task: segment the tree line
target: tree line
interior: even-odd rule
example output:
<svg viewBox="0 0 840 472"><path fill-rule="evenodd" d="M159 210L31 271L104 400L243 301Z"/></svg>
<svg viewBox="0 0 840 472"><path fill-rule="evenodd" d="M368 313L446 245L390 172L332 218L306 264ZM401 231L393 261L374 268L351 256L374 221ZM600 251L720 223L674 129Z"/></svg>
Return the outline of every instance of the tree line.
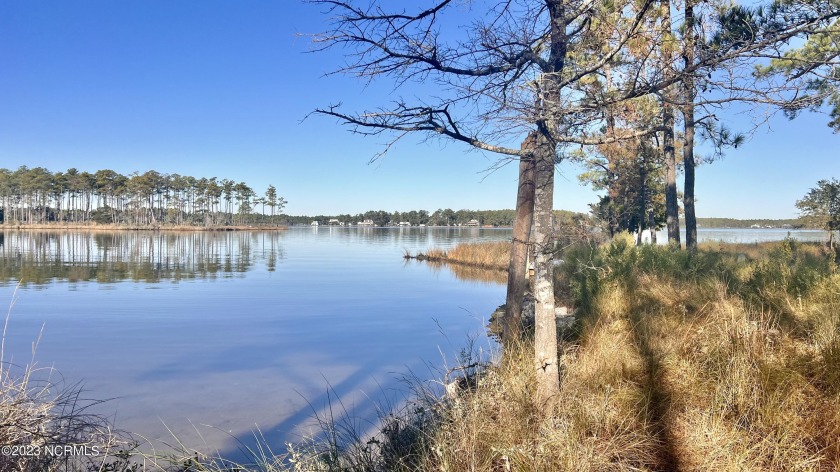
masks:
<svg viewBox="0 0 840 472"><path fill-rule="evenodd" d="M372 221L375 226L394 226L402 222L407 222L414 226L422 225L433 226L463 226L475 220L482 226L509 227L513 225L515 216L515 210L508 209L498 210L470 210L466 209L456 210L445 208L430 213L425 210L398 211L390 212L382 210L373 210L355 214L346 214L303 216L283 216L283 221L291 225L309 225L313 221L317 221L321 224L327 224L331 219L348 224L355 224L367 220ZM555 210L555 217L560 219L583 218L588 220L588 216L579 213L563 210Z"/></svg>
<svg viewBox="0 0 840 472"><path fill-rule="evenodd" d="M226 179L185 176L177 174L163 174L153 170L123 175L109 169L102 169L92 173L71 168L66 171L52 172L42 167L31 168L22 166L15 170L0 169L0 223L29 224L54 222L147 225L159 225L163 224L209 226L250 224L255 222L276 224L286 202L271 184L262 196L245 183Z"/></svg>

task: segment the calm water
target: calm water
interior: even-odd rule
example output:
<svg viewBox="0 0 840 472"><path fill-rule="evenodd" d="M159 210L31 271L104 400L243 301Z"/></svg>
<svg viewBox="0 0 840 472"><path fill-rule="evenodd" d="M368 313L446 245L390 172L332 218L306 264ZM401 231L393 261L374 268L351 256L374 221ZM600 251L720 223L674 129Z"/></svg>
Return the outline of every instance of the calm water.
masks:
<svg viewBox="0 0 840 472"><path fill-rule="evenodd" d="M504 299L504 286L489 280L403 260L402 251L448 246L464 241L509 239L510 230L494 230L301 228L282 232L179 233L5 232L0 243L0 301L10 303L18 280L23 279L11 316L6 342L5 360L24 365L31 359L31 346L44 328L35 356L38 366L53 366L69 384L83 380L87 398L114 398L96 410L115 415L117 426L152 439L173 440L168 428L189 446L235 453L237 439L249 443L256 426L281 453L284 441L295 440L314 411L325 406L328 383L355 417L374 419L371 400L399 399L399 375L413 372L422 377L435 378L429 367L443 365L442 352L451 364L470 334L480 336L485 347L491 344L482 334L486 318Z"/></svg>
<svg viewBox="0 0 840 472"><path fill-rule="evenodd" d="M477 336L486 348L491 343L483 335L486 318L504 299L504 287L497 275L436 267L402 260L403 249L414 251L430 247L448 247L463 241L510 239L510 230L450 229L297 228L284 232L176 233L0 232L0 301L11 303L18 280L22 280L11 314L4 359L21 365L31 361L32 343L40 337L35 356L38 366L55 368L68 384L83 381L87 398L112 399L97 410L115 416L117 426L155 440L173 441L169 429L189 446L236 455L238 441L250 443L257 426L277 451L303 433L314 411L325 407L328 384L356 418L375 419L374 400L399 399L403 386L398 377L409 372L428 378L438 377L430 367L443 365L442 353L451 364L469 335ZM785 238L787 230L700 230L699 239L750 242ZM791 233L801 240L821 240L824 232L798 231Z"/></svg>
<svg viewBox="0 0 840 472"><path fill-rule="evenodd" d="M698 242L710 242L719 241L733 243L757 243L783 240L789 235L795 239L802 242L811 241L827 241L827 232L819 230L793 230L769 228L765 229L710 228L698 228ZM667 244L667 230L663 229L657 232L657 240L659 244ZM685 245L685 231L681 229L681 242ZM647 233L644 235L647 240Z"/></svg>

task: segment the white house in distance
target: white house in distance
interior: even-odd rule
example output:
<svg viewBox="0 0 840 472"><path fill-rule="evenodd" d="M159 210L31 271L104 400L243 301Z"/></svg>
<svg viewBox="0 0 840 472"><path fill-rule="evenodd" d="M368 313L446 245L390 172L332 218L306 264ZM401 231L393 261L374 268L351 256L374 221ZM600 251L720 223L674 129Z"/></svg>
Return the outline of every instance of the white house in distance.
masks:
<svg viewBox="0 0 840 472"><path fill-rule="evenodd" d="M317 221L312 221L310 225L314 227L315 227L319 226L319 222Z"/></svg>
<svg viewBox="0 0 840 472"><path fill-rule="evenodd" d="M403 221L404 222L399 222L399 226L402 227L410 227L412 223Z"/></svg>
<svg viewBox="0 0 840 472"><path fill-rule="evenodd" d="M362 221L357 223L358 226L374 226L374 224L373 220L369 219L366 219Z"/></svg>
<svg viewBox="0 0 840 472"><path fill-rule="evenodd" d="M480 226L480 225L479 221L475 219L472 219L465 225L471 227L476 227Z"/></svg>

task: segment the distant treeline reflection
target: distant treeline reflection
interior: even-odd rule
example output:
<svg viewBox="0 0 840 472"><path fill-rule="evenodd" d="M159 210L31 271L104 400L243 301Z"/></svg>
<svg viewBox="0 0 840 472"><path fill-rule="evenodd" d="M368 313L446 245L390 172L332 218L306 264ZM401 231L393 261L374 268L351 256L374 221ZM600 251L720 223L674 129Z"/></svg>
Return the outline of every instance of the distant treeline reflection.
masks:
<svg viewBox="0 0 840 472"><path fill-rule="evenodd" d="M280 240L284 235L276 232L258 233L206 232L184 233L130 232L101 233L73 232L18 231L0 233L0 284L45 285L54 281L111 283L129 281L152 283L161 282L177 282L183 280L224 278L241 276L259 264L264 264L268 271L274 271L284 256Z"/></svg>
<svg viewBox="0 0 840 472"><path fill-rule="evenodd" d="M437 273L443 270L449 270L457 280L476 282L482 282L490 284L503 284L507 283L508 274L504 271L492 269L488 269L468 266L455 263L450 263L438 261L425 261L425 264L433 271Z"/></svg>

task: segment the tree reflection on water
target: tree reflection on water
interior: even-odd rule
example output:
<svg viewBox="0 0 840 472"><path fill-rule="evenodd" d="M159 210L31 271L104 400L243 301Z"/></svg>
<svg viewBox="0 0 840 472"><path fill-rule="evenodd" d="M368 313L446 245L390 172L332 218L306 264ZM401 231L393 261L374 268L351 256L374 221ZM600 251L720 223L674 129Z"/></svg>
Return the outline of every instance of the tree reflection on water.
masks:
<svg viewBox="0 0 840 472"><path fill-rule="evenodd" d="M54 281L113 283L124 281L154 283L198 279L241 277L259 263L263 263L268 271L276 270L278 262L285 258L281 242L284 234L277 232L91 232L8 231L0 234L0 285L14 283L41 288Z"/></svg>

